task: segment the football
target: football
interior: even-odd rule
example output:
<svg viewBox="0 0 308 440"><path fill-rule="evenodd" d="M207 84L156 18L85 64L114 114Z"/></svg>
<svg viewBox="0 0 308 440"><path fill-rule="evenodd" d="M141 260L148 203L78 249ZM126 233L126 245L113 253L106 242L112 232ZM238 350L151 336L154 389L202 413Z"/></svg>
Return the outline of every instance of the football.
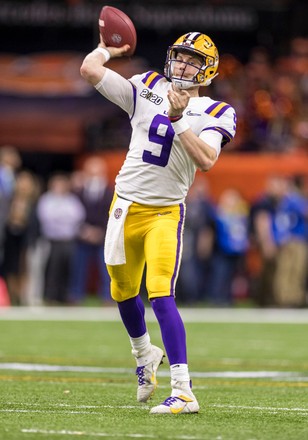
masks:
<svg viewBox="0 0 308 440"><path fill-rule="evenodd" d="M135 27L133 23L129 17L122 11L114 7L108 6L104 6L101 10L99 17L99 30L104 42L107 46L116 47L120 47L126 44L130 44L130 50L124 55L131 56L135 52L137 41L137 37Z"/></svg>

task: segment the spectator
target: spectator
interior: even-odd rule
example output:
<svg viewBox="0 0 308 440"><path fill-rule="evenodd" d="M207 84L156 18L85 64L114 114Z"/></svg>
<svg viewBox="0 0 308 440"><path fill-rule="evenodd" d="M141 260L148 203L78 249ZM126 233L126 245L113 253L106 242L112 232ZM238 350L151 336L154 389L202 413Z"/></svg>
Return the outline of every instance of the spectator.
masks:
<svg viewBox="0 0 308 440"><path fill-rule="evenodd" d="M257 286L256 299L261 306L268 306L297 307L306 305L306 288L308 255L307 254L307 233L308 203L307 198L295 190L289 179L282 176L271 176L267 184L266 193L252 206L252 222L256 240L258 244L262 261L262 268Z"/></svg>
<svg viewBox="0 0 308 440"><path fill-rule="evenodd" d="M248 219L249 209L248 204L237 190L231 188L225 190L220 196L216 207L215 226L215 245L211 263L211 276L209 284L209 300L211 304L218 306L229 306L233 304L234 300L234 284L237 276L242 275L245 271L245 259L249 244L248 233Z"/></svg>
<svg viewBox="0 0 308 440"><path fill-rule="evenodd" d="M210 266L210 258L213 250L214 228L214 206L209 197L209 190L207 180L201 176L197 176L188 194L186 201L187 207L185 225L185 232L183 242L183 252L182 263L179 275L178 284L178 292L177 297L182 301L186 303L193 303L204 300L207 290Z"/></svg>
<svg viewBox="0 0 308 440"><path fill-rule="evenodd" d="M306 290L306 283L308 271L308 250L307 246L308 240L307 232L308 210L308 199L302 196L295 188L292 181L287 178L287 192L280 202L278 211L273 228L278 246L278 253L276 275L274 282L274 290L276 305L284 307L301 307L307 305Z"/></svg>
<svg viewBox="0 0 308 440"><path fill-rule="evenodd" d="M34 306L38 306L42 305L45 282L44 283L45 275L45 267L49 251L49 245L42 236L37 211L38 202L43 191L43 182L38 178L37 180L39 197L37 199L29 220L29 226L27 236L26 265L27 274L25 290L23 299L25 305Z"/></svg>
<svg viewBox="0 0 308 440"><path fill-rule="evenodd" d="M8 288L12 304L16 305L25 304L25 299L24 297L25 291L27 272L26 267L26 253L28 241L28 235L30 228L31 219L35 204L39 195L39 186L36 177L31 173L27 171L22 171L17 175L12 196L5 227L4 244L4 253L3 272Z"/></svg>
<svg viewBox="0 0 308 440"><path fill-rule="evenodd" d="M70 273L75 241L79 233L80 226L85 218L85 211L83 206L78 197L71 192L69 176L59 173L51 177L48 184L48 191L41 196L38 203L37 212L42 234L49 244L49 253L46 264L46 272L45 281L44 298L47 304L68 303L68 296Z"/></svg>
<svg viewBox="0 0 308 440"><path fill-rule="evenodd" d="M9 146L5 145L0 148L0 275L2 271L1 266L3 259L3 243L4 231L10 204L11 198L13 194L15 183L16 173L19 168L21 164L21 159L17 150L13 146Z"/></svg>
<svg viewBox="0 0 308 440"><path fill-rule="evenodd" d="M70 285L70 301L73 303L80 303L86 296L89 279L89 275L96 267L98 274L98 286L100 300L111 301L110 292L110 281L103 255L105 233L108 219L108 214L113 195L113 190L108 184L106 169L106 164L102 158L93 156L86 160L83 167L83 175L79 175L80 177L74 192L79 198L85 209L85 218L80 228L75 245L74 251Z"/></svg>

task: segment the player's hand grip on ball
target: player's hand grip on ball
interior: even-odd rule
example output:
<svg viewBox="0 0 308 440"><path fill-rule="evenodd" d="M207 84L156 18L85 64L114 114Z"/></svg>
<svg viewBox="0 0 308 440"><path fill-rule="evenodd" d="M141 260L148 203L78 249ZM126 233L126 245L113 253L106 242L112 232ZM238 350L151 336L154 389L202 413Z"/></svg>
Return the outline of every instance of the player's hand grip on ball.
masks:
<svg viewBox="0 0 308 440"><path fill-rule="evenodd" d="M98 49L101 49L100 48L105 50L108 51L109 55L109 57L110 58L106 59L106 62L111 58L121 57L127 55L131 48L129 44L124 44L123 46L119 47L107 46L104 41L102 36L100 33L100 42L98 46Z"/></svg>

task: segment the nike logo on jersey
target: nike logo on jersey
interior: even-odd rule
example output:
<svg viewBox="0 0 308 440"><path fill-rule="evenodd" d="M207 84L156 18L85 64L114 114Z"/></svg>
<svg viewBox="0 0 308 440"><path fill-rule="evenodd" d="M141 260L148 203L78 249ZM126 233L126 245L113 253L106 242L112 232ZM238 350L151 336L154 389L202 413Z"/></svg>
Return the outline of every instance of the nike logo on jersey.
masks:
<svg viewBox="0 0 308 440"><path fill-rule="evenodd" d="M195 113L190 110L185 114L188 116L201 116L201 114L199 113Z"/></svg>
<svg viewBox="0 0 308 440"><path fill-rule="evenodd" d="M172 414L180 414L178 413L182 412L186 405L183 406L179 408L172 408L171 406L170 410Z"/></svg>

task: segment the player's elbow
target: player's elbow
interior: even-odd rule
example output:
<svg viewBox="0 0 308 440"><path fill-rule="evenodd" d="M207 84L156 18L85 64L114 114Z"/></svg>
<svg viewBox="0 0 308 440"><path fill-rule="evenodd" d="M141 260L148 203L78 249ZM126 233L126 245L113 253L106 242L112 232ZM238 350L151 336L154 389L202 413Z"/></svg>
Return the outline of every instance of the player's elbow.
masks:
<svg viewBox="0 0 308 440"><path fill-rule="evenodd" d="M86 61L84 61L81 66L80 69L80 73L83 78L87 80L93 75L92 70L89 65Z"/></svg>
<svg viewBox="0 0 308 440"><path fill-rule="evenodd" d="M97 72L93 65L85 59L82 64L80 68L80 73L83 78L87 81L92 84L97 82Z"/></svg>
<svg viewBox="0 0 308 440"><path fill-rule="evenodd" d="M208 172L213 166L216 161L215 159L215 161L209 160L203 162L198 164L198 167L200 171L204 172Z"/></svg>
<svg viewBox="0 0 308 440"><path fill-rule="evenodd" d="M202 160L197 165L200 171L205 172L207 172L213 167L217 160L217 157L203 157Z"/></svg>
<svg viewBox="0 0 308 440"><path fill-rule="evenodd" d="M217 160L218 156L217 150L213 148L208 145L209 144L202 143L202 147L198 158L199 159L197 165L199 169L203 172L207 172L208 171L213 167Z"/></svg>

